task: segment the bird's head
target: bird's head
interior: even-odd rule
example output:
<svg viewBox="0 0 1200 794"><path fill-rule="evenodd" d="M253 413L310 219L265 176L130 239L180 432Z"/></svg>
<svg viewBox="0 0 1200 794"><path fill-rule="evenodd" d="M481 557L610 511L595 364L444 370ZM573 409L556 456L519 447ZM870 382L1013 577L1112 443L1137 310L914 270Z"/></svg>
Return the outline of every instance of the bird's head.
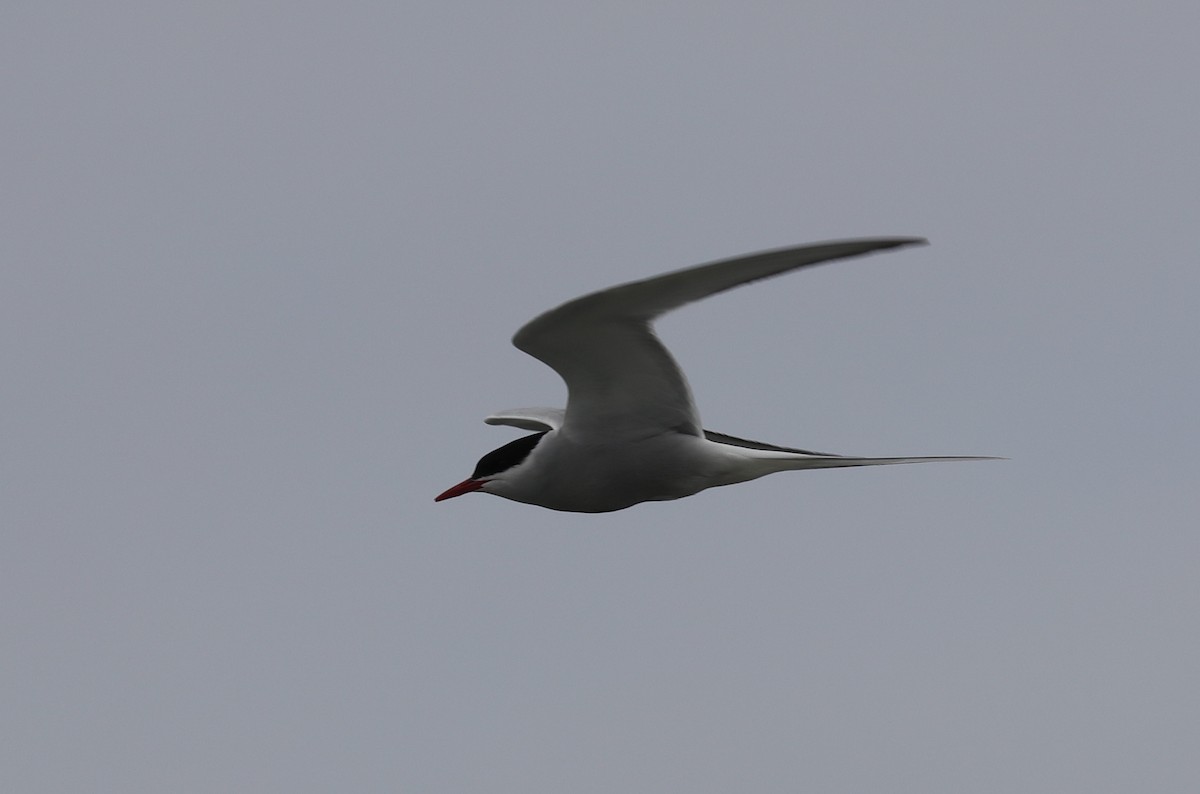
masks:
<svg viewBox="0 0 1200 794"><path fill-rule="evenodd" d="M435 501L440 501L475 491L496 493L503 489L504 484L515 475L540 441L547 432L540 432L519 438L487 453L479 460L472 476L435 497Z"/></svg>

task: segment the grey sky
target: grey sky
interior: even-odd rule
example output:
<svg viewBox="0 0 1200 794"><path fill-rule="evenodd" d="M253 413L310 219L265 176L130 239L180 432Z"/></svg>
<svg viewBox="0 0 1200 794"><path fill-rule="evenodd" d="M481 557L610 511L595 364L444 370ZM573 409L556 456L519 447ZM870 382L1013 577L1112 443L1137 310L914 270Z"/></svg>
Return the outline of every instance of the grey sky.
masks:
<svg viewBox="0 0 1200 794"><path fill-rule="evenodd" d="M0 778L6 791L796 792L1182 792L1200 788L1200 521L1197 216L1200 211L1194 3L928 3L343 3L9 3L1 13L0 351L4 357L0 561ZM509 346L509 335L535 313L588 290L716 258L819 239L890 234L928 235L931 247L836 264L735 291L668 317L659 329L688 372L707 426L727 433L848 454L1002 454L1011 462L795 473L603 516L556 514L486 496L431 501L514 433L481 424L492 409L563 402L555 373Z"/></svg>

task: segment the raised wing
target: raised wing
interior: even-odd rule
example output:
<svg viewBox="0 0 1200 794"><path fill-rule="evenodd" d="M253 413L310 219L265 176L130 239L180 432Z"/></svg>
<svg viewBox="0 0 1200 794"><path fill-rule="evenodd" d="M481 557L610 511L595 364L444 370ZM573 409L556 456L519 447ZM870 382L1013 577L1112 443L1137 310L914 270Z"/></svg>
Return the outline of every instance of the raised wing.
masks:
<svg viewBox="0 0 1200 794"><path fill-rule="evenodd" d="M490 425L508 425L527 430L542 432L556 429L562 425L565 412L563 409L543 407L507 409L486 417L484 421Z"/></svg>
<svg viewBox="0 0 1200 794"><path fill-rule="evenodd" d="M685 376L652 329L653 320L670 310L739 285L827 261L858 256L875 251L926 243L921 238L875 238L829 242L776 250L706 264L603 290L572 300L541 315L522 327L512 339L515 346L552 367L567 382L569 397L564 420L565 431L578 438L613 439L637 439L672 431L699 436L703 433Z"/></svg>

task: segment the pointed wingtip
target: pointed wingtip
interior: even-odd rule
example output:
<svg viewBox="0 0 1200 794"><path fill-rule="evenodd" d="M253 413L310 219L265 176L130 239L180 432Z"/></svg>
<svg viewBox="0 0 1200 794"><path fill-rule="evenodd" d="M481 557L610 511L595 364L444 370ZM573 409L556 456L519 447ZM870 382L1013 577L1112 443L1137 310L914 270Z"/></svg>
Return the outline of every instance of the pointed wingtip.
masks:
<svg viewBox="0 0 1200 794"><path fill-rule="evenodd" d="M855 244L863 246L866 252L878 252L913 246L926 246L930 244L928 238L913 236L898 236L892 237L882 236L880 237L868 237L829 241L829 244Z"/></svg>

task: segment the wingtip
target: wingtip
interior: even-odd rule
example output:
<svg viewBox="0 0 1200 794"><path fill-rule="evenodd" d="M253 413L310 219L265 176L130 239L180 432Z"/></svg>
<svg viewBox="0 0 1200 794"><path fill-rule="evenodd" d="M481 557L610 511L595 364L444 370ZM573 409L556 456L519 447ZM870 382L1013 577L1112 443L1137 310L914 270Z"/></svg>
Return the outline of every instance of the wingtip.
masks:
<svg viewBox="0 0 1200 794"><path fill-rule="evenodd" d="M928 238L912 236L898 236L894 237L870 237L844 240L840 242L853 243L861 243L869 245L872 251L880 251L912 246L925 246L930 244Z"/></svg>

